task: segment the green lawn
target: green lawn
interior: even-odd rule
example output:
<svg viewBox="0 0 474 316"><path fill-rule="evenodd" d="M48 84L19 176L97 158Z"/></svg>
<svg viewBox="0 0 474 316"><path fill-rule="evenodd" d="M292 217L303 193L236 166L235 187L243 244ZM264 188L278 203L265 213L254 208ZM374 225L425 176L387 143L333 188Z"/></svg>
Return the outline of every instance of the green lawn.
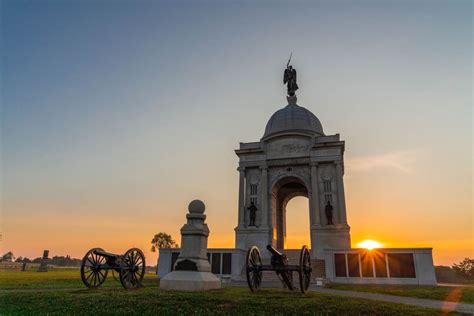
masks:
<svg viewBox="0 0 474 316"><path fill-rule="evenodd" d="M439 300L444 300L457 302L457 301L474 304L474 287L462 287L434 286L401 285L373 285L351 284L329 284L325 287L342 290L365 292L387 294L391 295L412 297Z"/></svg>
<svg viewBox="0 0 474 316"><path fill-rule="evenodd" d="M360 315L442 315L441 311L404 305L315 293L302 294L282 289L264 289L253 295L247 288L227 288L202 293L174 292L160 291L156 280L153 275L147 275L143 288L136 290L125 290L121 288L120 283L109 278L104 287L97 290L86 289L81 282L78 270L54 270L47 273L0 271L0 315L33 315L44 314L53 315L76 314L167 314L220 315L229 314L252 315L308 315L312 314L335 315L345 314ZM48 291L41 291L41 289L52 289ZM14 291L20 288L24 291Z"/></svg>
<svg viewBox="0 0 474 316"><path fill-rule="evenodd" d="M48 272L39 272L31 270L22 272L20 271L4 270L0 270L0 290L23 289L31 289L40 288L44 289L67 288L85 288L85 285L82 283L79 269L53 269ZM120 288L121 284L118 278L118 273L114 273L117 280L114 280L111 272L109 272L106 280L101 287L106 288ZM147 286L157 286L156 282L156 275L152 274L146 274L143 284Z"/></svg>

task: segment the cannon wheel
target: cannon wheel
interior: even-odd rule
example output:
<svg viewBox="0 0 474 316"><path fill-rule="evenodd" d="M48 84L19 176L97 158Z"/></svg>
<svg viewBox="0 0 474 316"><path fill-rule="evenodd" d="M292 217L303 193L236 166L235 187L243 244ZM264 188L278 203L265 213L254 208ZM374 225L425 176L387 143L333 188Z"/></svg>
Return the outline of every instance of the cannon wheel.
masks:
<svg viewBox="0 0 474 316"><path fill-rule="evenodd" d="M298 273L299 275L300 288L302 293L304 294L307 290L310 284L311 280L311 274L312 270L311 265L311 260L309 251L306 246L303 246L300 253L300 261Z"/></svg>
<svg viewBox="0 0 474 316"><path fill-rule="evenodd" d="M262 274L263 274L261 269L262 265L261 255L259 250L255 245L248 250L246 260L246 274L248 285L251 291L254 292L258 290L261 284L262 280Z"/></svg>
<svg viewBox="0 0 474 316"><path fill-rule="evenodd" d="M282 284L283 282L284 287L285 287L292 291L294 290L293 281L293 276L292 271L281 271L280 273Z"/></svg>
<svg viewBox="0 0 474 316"><path fill-rule="evenodd" d="M89 288L96 288L100 286L106 279L108 273L108 269L101 269L99 265L105 264L106 260L105 258L94 253L95 250L104 251L102 248L91 248L86 254L83 258L81 264L81 278L84 284Z"/></svg>
<svg viewBox="0 0 474 316"><path fill-rule="evenodd" d="M141 287L141 283L145 273L145 268L146 266L145 261L145 257L143 253L140 249L136 248L131 248L123 255L123 259L121 264L120 271L119 275L122 286L126 289L133 288L137 288Z"/></svg>

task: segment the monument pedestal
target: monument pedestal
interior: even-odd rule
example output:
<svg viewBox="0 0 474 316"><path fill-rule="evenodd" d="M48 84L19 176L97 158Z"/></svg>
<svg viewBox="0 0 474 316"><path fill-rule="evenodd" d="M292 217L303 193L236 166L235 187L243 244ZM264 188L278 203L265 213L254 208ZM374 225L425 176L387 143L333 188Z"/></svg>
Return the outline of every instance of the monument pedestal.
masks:
<svg viewBox="0 0 474 316"><path fill-rule="evenodd" d="M169 290L196 291L204 291L212 289L217 289L221 288L221 283L220 279L210 272L188 271L172 271L172 272L163 277L160 281L160 289Z"/></svg>
<svg viewBox="0 0 474 316"><path fill-rule="evenodd" d="M351 249L350 231L350 227L346 224L337 224L335 225L328 225L320 226L314 225L311 229L311 235L312 245L311 254L313 258L322 259L320 255L322 253L327 249Z"/></svg>
<svg viewBox="0 0 474 316"><path fill-rule="evenodd" d="M204 203L198 200L194 200L189 204L187 218L187 223L181 228L182 242L181 251L174 267L174 271L164 276L160 281L160 289L167 290L196 291L202 291L221 288L221 280L211 273L211 268L207 258L207 241L209 234L208 226L204 222L206 215L204 215L205 207Z"/></svg>

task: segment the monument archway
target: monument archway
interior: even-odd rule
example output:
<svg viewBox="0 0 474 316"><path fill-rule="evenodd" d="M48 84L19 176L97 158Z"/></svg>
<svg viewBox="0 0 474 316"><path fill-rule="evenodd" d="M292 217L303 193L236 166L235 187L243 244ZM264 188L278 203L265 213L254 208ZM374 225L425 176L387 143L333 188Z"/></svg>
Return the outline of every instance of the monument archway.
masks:
<svg viewBox="0 0 474 316"><path fill-rule="evenodd" d="M287 230L286 221L287 214L286 209L289 201L295 197L302 196L308 198L308 189L304 181L294 176L288 176L278 180L274 185L271 192L272 196L271 201L271 207L272 217L275 221L273 226L276 230L276 247L279 249L286 249L286 234ZM309 198L308 201L308 210L310 209L309 202ZM308 212L308 216L310 216L309 211Z"/></svg>
<svg viewBox="0 0 474 316"><path fill-rule="evenodd" d="M312 248L311 239L311 230L310 217L308 216L310 199L303 196L299 196L291 199L286 206L286 230L285 249L301 249L302 245L306 245L308 248Z"/></svg>
<svg viewBox="0 0 474 316"><path fill-rule="evenodd" d="M307 109L296 104L296 96L289 96L287 106L275 112L267 123L264 134L259 142L240 143L239 149L235 151L239 159L238 171L239 175L238 224L236 228L236 248L246 250L255 245L262 249L270 244L279 249L286 249L287 216L293 216L287 210L287 204L292 198L300 196L308 198L308 213L311 245L308 245L315 257L323 256L325 249L350 249L350 228L347 222L343 179L344 169L344 141L340 140L339 135L325 135L319 119ZM268 252L264 251L262 256L270 256Z"/></svg>

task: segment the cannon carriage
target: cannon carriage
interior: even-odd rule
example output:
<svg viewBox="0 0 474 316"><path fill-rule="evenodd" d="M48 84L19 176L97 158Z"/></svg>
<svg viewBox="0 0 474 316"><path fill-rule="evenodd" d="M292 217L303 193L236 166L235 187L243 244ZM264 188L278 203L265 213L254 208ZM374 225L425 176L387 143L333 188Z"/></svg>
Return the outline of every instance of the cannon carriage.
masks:
<svg viewBox="0 0 474 316"><path fill-rule="evenodd" d="M311 281L311 274L312 270L311 265L311 260L309 251L306 246L303 246L300 252L299 263L298 265L289 265L287 256L281 253L270 245L266 246L272 255L270 265L264 265L262 262L261 254L258 248L255 245L248 250L246 260L246 275L249 288L253 292L257 291L260 287L263 275L263 271L274 271L277 275L285 287L293 291L296 287L293 284L293 271L298 273L300 291L304 294L307 290Z"/></svg>
<svg viewBox="0 0 474 316"><path fill-rule="evenodd" d="M145 273L145 257L142 251L137 248L132 248L128 250L122 255L105 252L102 248L94 248L89 250L83 258L81 264L81 278L84 284L89 288L97 288L104 283L110 270L118 272L120 282L125 289L136 288L141 287L141 283Z"/></svg>

